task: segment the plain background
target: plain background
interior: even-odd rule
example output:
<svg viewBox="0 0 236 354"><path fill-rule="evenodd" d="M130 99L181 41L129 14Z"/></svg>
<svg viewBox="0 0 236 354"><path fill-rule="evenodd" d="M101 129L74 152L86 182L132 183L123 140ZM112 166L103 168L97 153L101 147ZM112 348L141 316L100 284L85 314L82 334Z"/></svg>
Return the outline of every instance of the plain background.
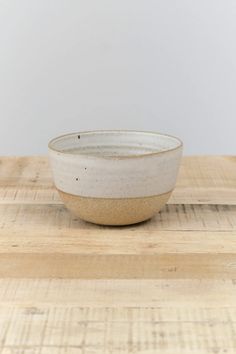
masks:
<svg viewBox="0 0 236 354"><path fill-rule="evenodd" d="M95 129L132 129L155 130L179 136L185 143L185 154L236 154L236 0L177 0L39 0L0 0L0 155L20 155L43 154L47 152L47 143L50 138L68 132Z"/></svg>

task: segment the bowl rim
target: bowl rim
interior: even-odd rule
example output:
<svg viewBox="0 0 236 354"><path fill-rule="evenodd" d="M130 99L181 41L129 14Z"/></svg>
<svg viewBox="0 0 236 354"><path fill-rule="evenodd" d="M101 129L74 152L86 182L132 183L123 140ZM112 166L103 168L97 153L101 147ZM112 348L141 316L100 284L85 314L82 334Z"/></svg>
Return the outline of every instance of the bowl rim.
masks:
<svg viewBox="0 0 236 354"><path fill-rule="evenodd" d="M100 158L105 159L120 159L137 158L141 158L145 157L158 155L166 153L180 149L183 147L183 143L181 139L173 135L166 134L155 131L130 130L120 129L114 129L110 130L92 130L76 132L68 133L60 135L50 140L48 144L48 149L63 155L75 156L75 154L57 149L52 146L59 139L68 137L72 136L81 135L92 133L143 133L149 135L153 135L162 136L174 139L178 142L178 146L168 149L142 154L134 154L118 156L101 156L103 155L98 156L93 154L86 154L86 157ZM76 156L85 156L84 154L76 153Z"/></svg>

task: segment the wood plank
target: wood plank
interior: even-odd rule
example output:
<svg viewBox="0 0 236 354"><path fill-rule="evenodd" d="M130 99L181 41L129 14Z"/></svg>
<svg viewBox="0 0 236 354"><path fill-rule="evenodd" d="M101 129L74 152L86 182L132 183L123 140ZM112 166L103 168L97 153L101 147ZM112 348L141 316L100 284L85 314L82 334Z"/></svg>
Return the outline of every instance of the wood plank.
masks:
<svg viewBox="0 0 236 354"><path fill-rule="evenodd" d="M176 188L171 198L169 203L174 204L227 204L236 205L236 157L224 156L211 156L191 157L183 157L183 159ZM53 186L52 177L46 157L2 157L0 160L0 197L1 203L38 203L48 204L61 203L58 195Z"/></svg>
<svg viewBox="0 0 236 354"><path fill-rule="evenodd" d="M63 306L70 307L76 306L85 308L89 307L116 308L130 307L137 308L149 307L156 308L181 308L185 309L220 308L236 308L236 277L233 279L138 279L43 279L10 278L0 279L0 304L2 307L6 306L22 307L20 306L47 308L53 306Z"/></svg>
<svg viewBox="0 0 236 354"><path fill-rule="evenodd" d="M6 229L7 230L1 231L0 244L0 257L7 253L12 253L14 257L18 254L22 254L26 258L27 254L32 255L43 254L53 256L59 255L63 258L63 255L89 256L89 257L118 255L122 257L128 255L139 256L180 255L195 254L200 257L206 255L222 255L229 254L236 255L236 232L217 232L197 231L193 232L175 231L148 231L142 230L138 232L134 230L126 230L122 231L114 230L97 231L93 230L77 230L73 231L65 230L43 232L39 231L23 231L19 232Z"/></svg>
<svg viewBox="0 0 236 354"><path fill-rule="evenodd" d="M224 353L235 354L236 342L235 336L236 326L235 309L215 308L192 309L174 308L165 309L161 308L100 308L60 307L55 306L47 308L31 307L23 307L19 308L9 307L0 307L0 322L2 330L0 334L1 353L95 353L99 354L118 353L187 353L209 354Z"/></svg>
<svg viewBox="0 0 236 354"><path fill-rule="evenodd" d="M1 352L60 353L74 352L89 353L125 353L129 352L138 353L225 353L234 353L236 346L235 334L236 318L235 298L236 294L236 282L228 280L120 280L78 280L0 279L0 334Z"/></svg>
<svg viewBox="0 0 236 354"><path fill-rule="evenodd" d="M169 203L196 204L236 204L236 156L188 156L183 158L179 174L176 188Z"/></svg>
<svg viewBox="0 0 236 354"><path fill-rule="evenodd" d="M230 279L236 277L236 255L231 253L221 254L206 254L201 253L171 254L143 255L89 255L73 254L17 253L5 253L0 255L0 278L6 278L10 277L15 278L56 278L65 279L69 278L94 279L130 279L134 278L139 279L179 279L183 278L192 279L217 279L221 278Z"/></svg>
<svg viewBox="0 0 236 354"><path fill-rule="evenodd" d="M47 157L31 156L27 157L0 157L0 202L4 204L7 203L33 203L35 202L45 204L61 203L59 196L53 185L52 175Z"/></svg>
<svg viewBox="0 0 236 354"><path fill-rule="evenodd" d="M236 205L185 205L181 204L177 205L168 205L159 213L147 222L140 224L123 227L106 227L84 222L77 218L67 211L63 205L19 204L9 204L5 205L0 205L0 236L7 230L13 232L21 233L25 231L32 231L41 233L45 232L46 236L51 230L62 235L64 231L66 235L76 232L76 230L85 231L89 231L93 230L99 233L101 231L108 231L112 234L120 234L132 231L140 232L153 231L222 231L232 231L236 230Z"/></svg>
<svg viewBox="0 0 236 354"><path fill-rule="evenodd" d="M62 206L22 205L9 205L0 207L0 277L49 277L72 278L76 277L85 278L170 278L200 278L235 277L236 237L236 219L235 206L169 205L164 211L151 221L142 225L119 228L105 227L99 227L74 219Z"/></svg>

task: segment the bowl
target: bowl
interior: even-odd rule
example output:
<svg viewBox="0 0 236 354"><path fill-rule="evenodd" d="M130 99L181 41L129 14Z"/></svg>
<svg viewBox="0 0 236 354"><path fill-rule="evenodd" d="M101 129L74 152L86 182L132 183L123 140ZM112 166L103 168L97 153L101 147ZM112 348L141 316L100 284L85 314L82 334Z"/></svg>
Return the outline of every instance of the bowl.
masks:
<svg viewBox="0 0 236 354"><path fill-rule="evenodd" d="M91 131L64 135L51 140L49 144L49 153L55 185L65 206L75 215L83 220L102 225L127 225L141 222L150 218L166 204L174 188L182 154L182 142L176 137L153 132L111 130L113 131Z"/></svg>

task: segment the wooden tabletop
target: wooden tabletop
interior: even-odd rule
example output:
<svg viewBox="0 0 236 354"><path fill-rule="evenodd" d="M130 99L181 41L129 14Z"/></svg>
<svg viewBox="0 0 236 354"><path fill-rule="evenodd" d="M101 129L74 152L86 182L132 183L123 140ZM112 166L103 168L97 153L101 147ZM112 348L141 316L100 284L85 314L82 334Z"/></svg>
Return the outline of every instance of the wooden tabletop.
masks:
<svg viewBox="0 0 236 354"><path fill-rule="evenodd" d="M0 159L0 354L43 354L66 353L73 354L154 353L171 354L236 353L236 157L199 157L184 157L177 185L168 205L150 221L137 225L122 227L105 227L93 225L76 219L64 208L53 185L47 157L4 157Z"/></svg>

